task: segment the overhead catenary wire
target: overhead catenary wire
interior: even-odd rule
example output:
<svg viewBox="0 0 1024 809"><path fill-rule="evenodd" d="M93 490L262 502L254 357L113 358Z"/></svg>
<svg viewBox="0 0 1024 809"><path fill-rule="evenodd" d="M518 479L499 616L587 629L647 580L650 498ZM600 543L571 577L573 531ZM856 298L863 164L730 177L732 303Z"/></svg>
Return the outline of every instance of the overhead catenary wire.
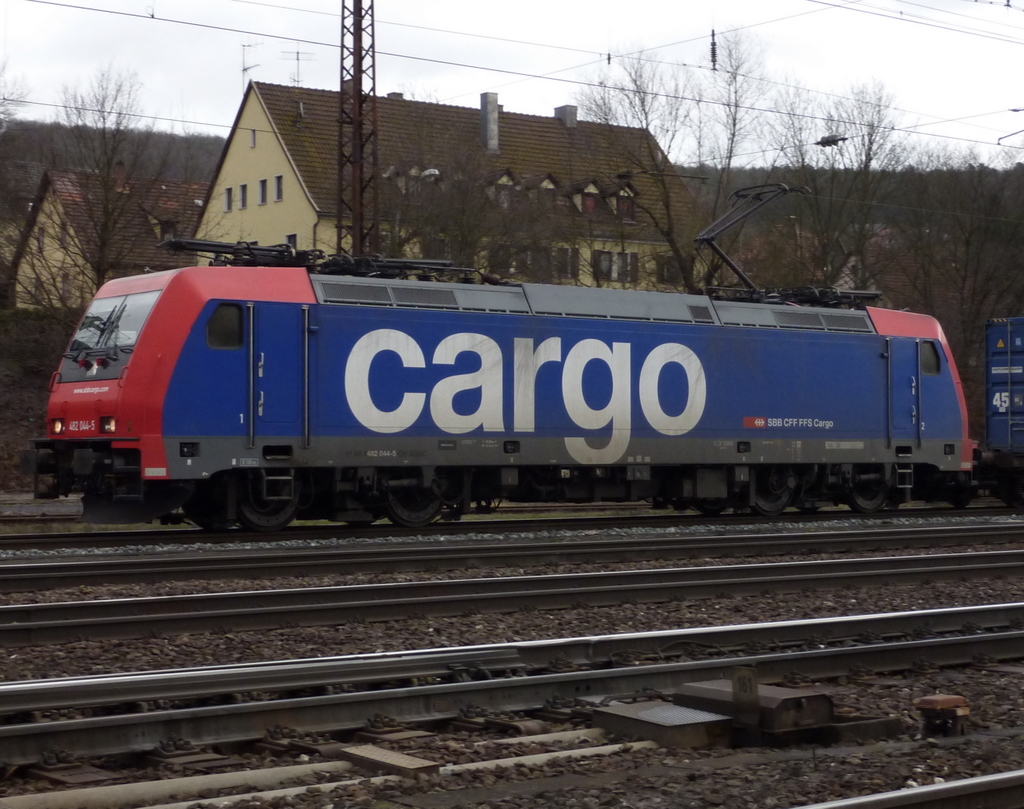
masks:
<svg viewBox="0 0 1024 809"><path fill-rule="evenodd" d="M582 64L544 74L414 55L378 50L378 56L417 61L517 77L518 80L540 80L557 82L583 87L608 86L604 83L564 77L555 74L594 65L603 61L603 55L594 51L577 49L585 53L594 53L599 57ZM338 49L340 45L324 41L298 37L293 35L258 32L227 26L222 26L132 12L100 8L53 0L27 0L33 3L134 18L148 21L152 20L219 31L266 37L302 44ZM931 132L921 132L922 127L937 125L941 123L983 117L996 112L946 119L942 119L913 125L893 127L893 131L903 132L968 144L991 146L991 141ZM739 105L738 109L772 115L791 116L833 124L846 124L852 126L865 126L864 122L838 120L826 116L775 109L769 106ZM138 118L164 122L169 122L228 129L228 125L158 116L138 114ZM663 93L651 93L654 96L721 106L734 106L729 102ZM761 77L750 76L749 78L770 84L798 89L802 92L821 92ZM269 3L260 3L255 0L232 0L239 2L283 8L287 7ZM742 156L753 156L779 151L775 149L765 149L746 153ZM629 54L617 55L617 58L640 58L645 51L635 51ZM846 7L841 4L822 0L808 0L830 7ZM66 107L61 104L46 104L42 102L24 102L54 108ZM707 66L682 64L681 66L693 69L711 69ZM470 36L478 36L462 32L452 32L447 29L427 29ZM507 40L522 44L545 46L541 43L530 43L520 40ZM823 93L829 97L851 100L839 94ZM765 21L758 24L768 24L797 15ZM629 91L624 87L612 88L622 91ZM694 37L692 42L706 37ZM909 112L893 107L897 112ZM1012 146L1004 146L1003 148L1019 148ZM657 50L671 45L651 49ZM290 10L309 11L305 9Z"/></svg>

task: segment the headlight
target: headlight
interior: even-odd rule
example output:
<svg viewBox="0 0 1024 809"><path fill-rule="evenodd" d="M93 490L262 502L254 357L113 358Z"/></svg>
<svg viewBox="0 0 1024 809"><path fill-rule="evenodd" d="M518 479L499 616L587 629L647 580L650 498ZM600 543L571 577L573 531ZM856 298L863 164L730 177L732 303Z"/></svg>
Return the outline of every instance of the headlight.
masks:
<svg viewBox="0 0 1024 809"><path fill-rule="evenodd" d="M65 429L64 420L60 418L56 418L51 420L51 432L56 435L63 434Z"/></svg>
<svg viewBox="0 0 1024 809"><path fill-rule="evenodd" d="M103 434L113 434L116 430L116 423L114 417L100 417L100 432Z"/></svg>

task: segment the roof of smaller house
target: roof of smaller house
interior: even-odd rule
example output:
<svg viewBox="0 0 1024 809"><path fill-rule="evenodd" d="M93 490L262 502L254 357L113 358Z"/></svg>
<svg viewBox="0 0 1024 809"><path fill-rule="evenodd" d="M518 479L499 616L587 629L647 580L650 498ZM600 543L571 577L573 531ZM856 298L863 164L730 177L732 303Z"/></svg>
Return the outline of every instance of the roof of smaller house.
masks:
<svg viewBox="0 0 1024 809"><path fill-rule="evenodd" d="M410 100L396 96L376 97L376 129L380 171L386 175L392 168L404 173L411 165L421 169L456 170L469 164L479 169L481 177L508 172L525 186L536 186L538 179L550 178L558 189L568 190L585 181L593 181L603 192L614 193L626 186L639 197L657 198L655 180L643 171L637 156L658 156L664 162L647 170L665 172L673 169L648 131L580 120L570 127L559 118L498 111L498 152L489 155L481 142L481 109ZM334 216L337 204L339 92L252 82L249 90L259 98L319 212ZM689 207L690 195L681 177L673 187L674 205Z"/></svg>
<svg viewBox="0 0 1024 809"><path fill-rule="evenodd" d="M208 188L207 183L139 178L113 181L90 171L49 169L41 179L32 211L16 255L18 259L30 234L38 224L43 201L49 196L59 204L64 223L73 231L77 249L88 262L99 257L102 241L108 259L114 263L113 272L120 274L133 272L144 267L154 270L169 269L180 265L181 258L158 246L162 236L167 239L171 231L178 236L190 237L194 235Z"/></svg>

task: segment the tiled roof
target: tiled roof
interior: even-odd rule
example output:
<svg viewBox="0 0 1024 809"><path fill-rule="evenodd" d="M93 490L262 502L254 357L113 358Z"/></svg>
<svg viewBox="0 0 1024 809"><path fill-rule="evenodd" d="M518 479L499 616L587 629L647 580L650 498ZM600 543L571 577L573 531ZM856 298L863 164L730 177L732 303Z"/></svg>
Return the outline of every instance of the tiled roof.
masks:
<svg viewBox="0 0 1024 809"><path fill-rule="evenodd" d="M172 268L179 265L181 258L158 246L161 224L172 227L176 235L186 237L194 236L201 210L200 204L207 192L207 183L146 179L129 182L119 194L123 194L121 210L110 216L117 226L112 235L116 243L107 246L107 256L125 265L123 269L147 267L154 270ZM105 229L99 220L104 181L97 175L86 171L51 170L47 173L50 192L60 203L63 214L74 230L82 251L87 255L99 253L98 239Z"/></svg>
<svg viewBox="0 0 1024 809"><path fill-rule="evenodd" d="M625 156L661 151L646 130L579 121L570 128L558 118L499 111L498 120L499 153L487 155L480 138L480 109L409 100L396 97L376 98L379 169L386 173L390 167L446 170L454 160L479 166L482 175L506 171L528 186L549 175L562 191L582 181L594 180L605 190L620 181L620 176L637 170ZM336 210L339 92L253 82L252 89L262 101L282 141L312 197L313 203L322 214L333 216ZM644 202L658 198L655 182L642 172L627 176L632 189ZM675 210L690 210L690 195L681 178L673 191Z"/></svg>

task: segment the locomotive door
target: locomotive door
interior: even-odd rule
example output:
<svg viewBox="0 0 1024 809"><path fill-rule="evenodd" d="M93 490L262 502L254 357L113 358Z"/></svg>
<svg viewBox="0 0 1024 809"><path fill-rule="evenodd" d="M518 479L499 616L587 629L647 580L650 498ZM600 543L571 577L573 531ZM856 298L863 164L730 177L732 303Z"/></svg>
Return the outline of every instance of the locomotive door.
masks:
<svg viewBox="0 0 1024 809"><path fill-rule="evenodd" d="M905 445L920 446L923 414L922 409L921 380L919 352L919 341L911 338L886 337L889 375L889 444L896 443Z"/></svg>
<svg viewBox="0 0 1024 809"><path fill-rule="evenodd" d="M305 372L306 364L303 321L307 309L295 305L267 303L261 302L250 307L252 341L250 383L253 437L293 437L305 434L304 414L307 402Z"/></svg>

